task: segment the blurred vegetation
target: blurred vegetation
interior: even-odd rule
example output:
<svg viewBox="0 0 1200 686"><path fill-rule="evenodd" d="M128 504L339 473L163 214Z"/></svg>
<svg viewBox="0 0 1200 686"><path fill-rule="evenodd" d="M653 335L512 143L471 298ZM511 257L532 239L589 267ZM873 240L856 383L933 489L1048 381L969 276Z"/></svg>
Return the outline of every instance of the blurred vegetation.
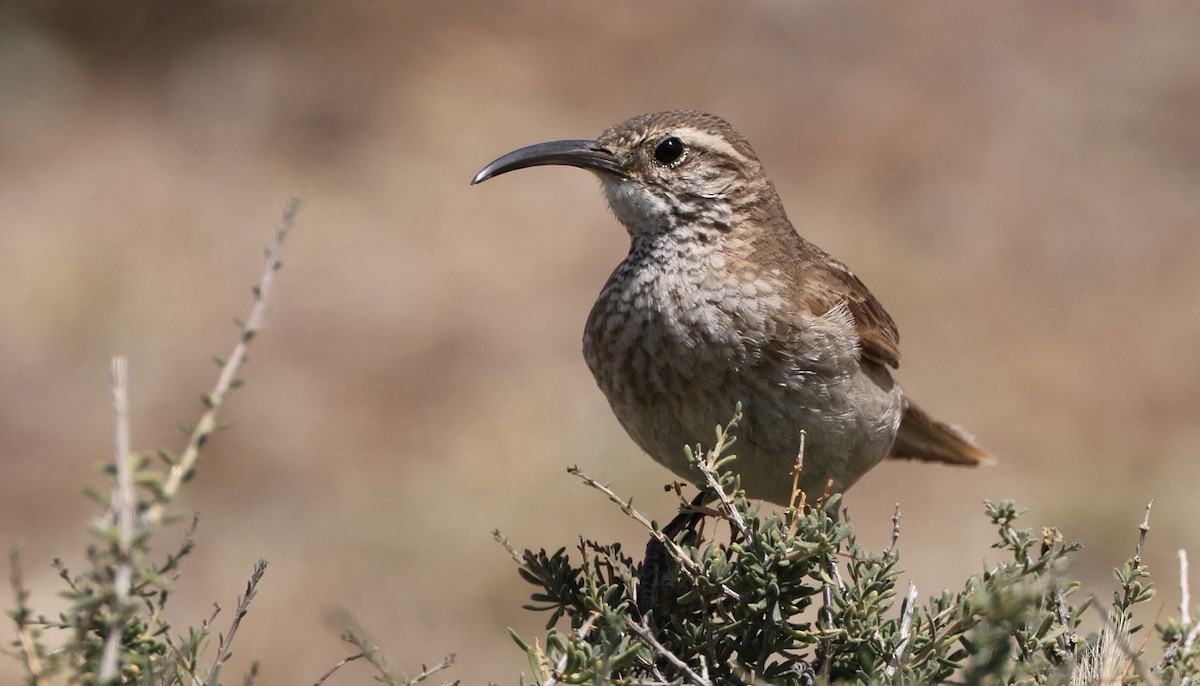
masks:
<svg viewBox="0 0 1200 686"><path fill-rule="evenodd" d="M88 494L103 510L88 526L95 540L86 550L87 568L74 574L59 557L52 563L65 586L59 593L70 605L54 618L34 610L23 578L19 550L14 548L11 555L14 608L9 611L17 636L9 651L23 666L28 684L108 684L215 685L232 682L220 674L232 654L232 643L268 566L264 559L256 564L224 631L212 636L222 606L214 603L212 614L196 625L179 630L163 618L175 582L180 578L180 561L194 551L193 538L200 517L197 513L178 544L159 561L150 547L178 517L168 512L182 486L196 474L201 449L219 425L217 415L227 394L242 384L236 375L246 356L248 345L263 326L270 288L281 261L284 241L293 224L300 204L293 199L285 211L258 283L253 288L254 304L246 320L236 320L241 334L231 356L214 360L222 369L213 391L201 397L205 409L195 427L184 427L189 441L180 455L159 449L157 456L166 467L153 467L151 456L130 449L128 364L124 357L114 357L112 394L116 417L115 460L104 470L112 480L109 494L89 488ZM393 676L387 662L358 629L346 628L342 639L357 650L316 680L319 685L344 664L361 659L370 664L378 681L394 686L418 683L453 663L453 655L432 668L423 667L415 678ZM259 675L259 663L255 660L237 682L250 686Z"/></svg>

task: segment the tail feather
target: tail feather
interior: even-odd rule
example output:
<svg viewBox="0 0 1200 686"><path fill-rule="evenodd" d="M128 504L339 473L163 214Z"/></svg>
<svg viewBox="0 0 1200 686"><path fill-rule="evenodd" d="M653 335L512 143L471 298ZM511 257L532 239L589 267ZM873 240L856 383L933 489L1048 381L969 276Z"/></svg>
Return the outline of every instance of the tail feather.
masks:
<svg viewBox="0 0 1200 686"><path fill-rule="evenodd" d="M995 458L975 444L973 439L962 430L934 419L906 398L905 409L889 458L896 459L911 459L967 466L975 466L995 463Z"/></svg>

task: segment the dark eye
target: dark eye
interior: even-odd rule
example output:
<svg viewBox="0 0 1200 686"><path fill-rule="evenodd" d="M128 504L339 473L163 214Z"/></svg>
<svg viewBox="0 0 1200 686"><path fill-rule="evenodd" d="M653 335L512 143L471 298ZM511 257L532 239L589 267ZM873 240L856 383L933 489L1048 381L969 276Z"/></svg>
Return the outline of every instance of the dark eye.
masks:
<svg viewBox="0 0 1200 686"><path fill-rule="evenodd" d="M682 140L675 136L669 136L659 143L654 152L655 159L660 163L666 165L670 164L678 160L682 155L684 151L684 146Z"/></svg>

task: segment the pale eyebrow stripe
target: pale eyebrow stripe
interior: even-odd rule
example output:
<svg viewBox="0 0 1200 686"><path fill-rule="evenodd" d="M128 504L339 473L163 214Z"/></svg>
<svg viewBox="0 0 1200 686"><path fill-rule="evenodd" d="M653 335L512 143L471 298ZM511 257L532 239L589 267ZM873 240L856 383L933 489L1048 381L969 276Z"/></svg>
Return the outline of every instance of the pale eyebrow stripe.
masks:
<svg viewBox="0 0 1200 686"><path fill-rule="evenodd" d="M678 128L678 135L685 140L728 156L744 163L749 162L748 158L733 147L725 138L707 131L690 127Z"/></svg>

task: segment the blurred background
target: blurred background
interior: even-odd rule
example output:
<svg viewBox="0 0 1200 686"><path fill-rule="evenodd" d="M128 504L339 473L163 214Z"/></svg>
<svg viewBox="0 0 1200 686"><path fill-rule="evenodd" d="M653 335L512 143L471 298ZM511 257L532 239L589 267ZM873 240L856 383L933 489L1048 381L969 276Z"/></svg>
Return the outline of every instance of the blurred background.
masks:
<svg viewBox="0 0 1200 686"><path fill-rule="evenodd" d="M262 685L309 683L348 653L329 614L348 610L403 671L459 653L452 677L513 684L526 662L505 631L537 636L547 617L520 610L530 591L490 532L498 527L519 547L573 546L581 535L643 546L642 531L563 469L575 463L662 521L676 504L660 487L671 479L624 436L580 357L580 334L592 300L628 245L588 173L546 167L469 188L470 176L499 154L537 141L590 136L636 113L685 107L722 114L754 144L800 231L850 265L885 304L902 329L902 382L929 412L967 426L1001 463L977 472L909 463L882 464L846 498L862 541L882 548L900 502L904 568L924 597L958 583L993 553L980 501L1009 497L1030 508L1027 526L1053 525L1087 545L1068 572L1107 600L1112 570L1132 553L1145 503L1155 500L1146 552L1167 614L1178 604L1177 547L1200 559L1200 421L1200 4L1103 2L1030 3L702 2L303 2L89 3L64 1L0 5L0 544L19 543L37 608L58 608L52 556L80 567L93 505L80 494L113 451L107 361L116 352L130 356L135 447L182 449L177 423L194 422L217 371L209 358L230 351L279 213L293 194L304 199L267 322L223 416L234 424L213 439L178 511L202 513L197 543L170 605L177 627L198 624L216 600L230 613L256 559L271 563L237 643L233 669L263 660ZM362 683L368 670L351 664L328 683ZM0 681L17 679L16 662L4 661Z"/></svg>

